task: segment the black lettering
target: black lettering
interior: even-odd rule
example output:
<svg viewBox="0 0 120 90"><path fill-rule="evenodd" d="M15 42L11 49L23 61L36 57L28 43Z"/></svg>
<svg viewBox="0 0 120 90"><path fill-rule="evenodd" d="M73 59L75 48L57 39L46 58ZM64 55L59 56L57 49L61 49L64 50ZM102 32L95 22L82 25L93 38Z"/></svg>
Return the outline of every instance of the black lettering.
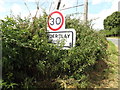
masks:
<svg viewBox="0 0 120 90"><path fill-rule="evenodd" d="M63 38L63 35L61 34L59 34L59 38Z"/></svg>
<svg viewBox="0 0 120 90"><path fill-rule="evenodd" d="M58 26L61 22L61 19L62 18L58 17L56 19L56 23Z"/></svg>
<svg viewBox="0 0 120 90"><path fill-rule="evenodd" d="M49 38L54 38L54 34L49 34Z"/></svg>
<svg viewBox="0 0 120 90"><path fill-rule="evenodd" d="M55 38L58 38L58 36L59 35L55 34Z"/></svg>
<svg viewBox="0 0 120 90"><path fill-rule="evenodd" d="M54 18L50 18L51 23L50 24L50 25L54 25Z"/></svg>
<svg viewBox="0 0 120 90"><path fill-rule="evenodd" d="M64 38L67 38L67 35L65 33Z"/></svg>
<svg viewBox="0 0 120 90"><path fill-rule="evenodd" d="M70 34L68 34L68 39L70 36Z"/></svg>

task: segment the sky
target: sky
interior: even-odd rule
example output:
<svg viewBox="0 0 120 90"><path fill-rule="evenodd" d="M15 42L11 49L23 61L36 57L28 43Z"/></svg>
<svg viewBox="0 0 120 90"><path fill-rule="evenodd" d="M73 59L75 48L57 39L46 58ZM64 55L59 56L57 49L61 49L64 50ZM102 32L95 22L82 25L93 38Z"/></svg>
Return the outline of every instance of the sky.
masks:
<svg viewBox="0 0 120 90"><path fill-rule="evenodd" d="M4 19L6 16L10 16L10 14L13 14L15 16L20 15L21 17L25 17L29 15L31 13L32 16L34 17L36 13L36 2L40 1L39 2L39 4L40 10L39 8L38 16L43 14L43 11L45 11L49 14L56 9L58 1L59 0L0 0L0 19ZM120 0L88 0L88 20L92 20L92 22L93 28L97 30L104 29L103 24L104 19L108 16L112 14L113 12L118 11L118 3ZM62 9L78 5L84 4L84 0L61 0L60 11L61 9L63 13L64 15L64 16L72 14L77 15L74 17L81 18L79 19L83 20L84 6L79 6L81 7L74 8L63 10ZM79 13L80 14L75 14L75 13ZM27 6L25 4L26 2Z"/></svg>

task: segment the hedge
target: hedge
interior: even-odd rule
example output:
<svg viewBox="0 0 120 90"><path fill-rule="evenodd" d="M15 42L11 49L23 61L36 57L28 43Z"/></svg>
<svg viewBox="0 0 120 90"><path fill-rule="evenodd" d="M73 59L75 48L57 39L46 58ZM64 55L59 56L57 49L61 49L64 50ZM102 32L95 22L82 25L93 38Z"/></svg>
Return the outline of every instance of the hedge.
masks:
<svg viewBox="0 0 120 90"><path fill-rule="evenodd" d="M3 66L3 88L26 88L39 88L52 87L52 88L56 87L46 83L43 86L42 82L47 81L45 82L49 82L53 83L56 78L66 79L73 78L76 80L82 80L83 76L87 77L89 76L87 72L88 72L89 68L94 66L97 61L101 60L105 60L107 57L106 48L107 50L107 43L104 37L95 31L93 30L88 26L83 25L80 20L76 19L71 19L70 17L66 17L66 28L74 28L76 31L77 38L76 39L76 46L68 50L65 50L59 49L63 47L58 48L58 46L49 42L47 35L46 28L46 22L47 14L44 14L44 15L38 18L26 18L22 19L21 17L7 17L3 20L0 20L0 30L2 30L2 50L3 54L2 58ZM84 85L79 87L87 87L86 83Z"/></svg>

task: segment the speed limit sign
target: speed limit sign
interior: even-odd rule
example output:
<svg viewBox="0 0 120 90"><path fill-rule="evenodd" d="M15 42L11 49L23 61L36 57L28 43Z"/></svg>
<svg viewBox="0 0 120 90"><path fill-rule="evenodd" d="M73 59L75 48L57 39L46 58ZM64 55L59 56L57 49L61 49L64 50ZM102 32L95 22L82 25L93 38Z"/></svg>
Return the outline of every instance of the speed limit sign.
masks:
<svg viewBox="0 0 120 90"><path fill-rule="evenodd" d="M59 11L55 11L51 13L48 17L48 23L47 24L48 28L47 26L48 30L57 31L61 29L65 29L65 20L63 14Z"/></svg>
<svg viewBox="0 0 120 90"><path fill-rule="evenodd" d="M48 36L47 34L49 41L50 39L50 42L55 44L59 46L62 44L60 43L64 44L63 47L63 49L70 49L70 48L75 46L76 36L76 31L73 29L65 29L65 19L63 15L60 11L55 11L51 13L50 13L48 17L47 28Z"/></svg>

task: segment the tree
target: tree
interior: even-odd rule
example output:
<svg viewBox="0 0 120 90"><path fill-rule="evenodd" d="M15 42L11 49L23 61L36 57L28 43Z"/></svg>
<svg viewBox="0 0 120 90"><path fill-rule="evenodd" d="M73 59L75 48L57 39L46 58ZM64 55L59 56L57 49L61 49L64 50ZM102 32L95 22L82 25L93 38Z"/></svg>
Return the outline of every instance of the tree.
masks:
<svg viewBox="0 0 120 90"><path fill-rule="evenodd" d="M120 11L119 13L118 11L113 13L105 19L104 20L104 29L106 30L110 30L114 28L120 27Z"/></svg>
<svg viewBox="0 0 120 90"><path fill-rule="evenodd" d="M104 29L108 31L112 32L114 32L110 34L115 35L119 35L120 33L119 29L120 31L120 12L117 11L113 13L105 19L104 20Z"/></svg>

